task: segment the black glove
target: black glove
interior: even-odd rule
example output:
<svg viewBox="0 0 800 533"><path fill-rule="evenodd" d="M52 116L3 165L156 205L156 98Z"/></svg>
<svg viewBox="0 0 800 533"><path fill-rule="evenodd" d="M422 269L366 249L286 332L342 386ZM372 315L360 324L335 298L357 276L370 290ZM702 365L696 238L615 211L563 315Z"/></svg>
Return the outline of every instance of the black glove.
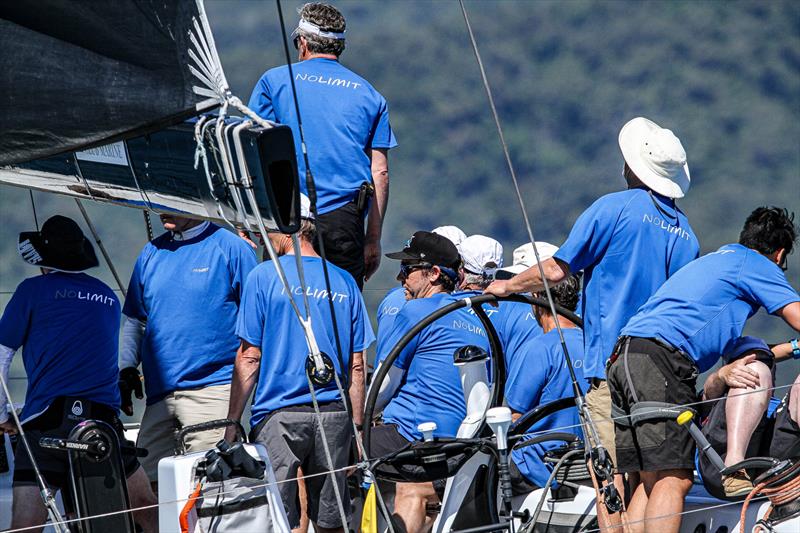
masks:
<svg viewBox="0 0 800 533"><path fill-rule="evenodd" d="M121 370L119 374L119 379L118 383L121 397L121 409L127 416L133 416L133 403L131 395L133 391L138 399L142 399L143 395L142 378L138 370L134 367L128 367Z"/></svg>

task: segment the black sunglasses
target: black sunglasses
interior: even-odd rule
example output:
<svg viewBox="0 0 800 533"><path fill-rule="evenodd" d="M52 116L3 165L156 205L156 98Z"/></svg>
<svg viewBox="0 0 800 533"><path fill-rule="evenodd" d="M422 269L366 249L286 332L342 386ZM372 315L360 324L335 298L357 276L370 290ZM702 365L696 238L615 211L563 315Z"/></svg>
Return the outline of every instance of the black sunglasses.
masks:
<svg viewBox="0 0 800 533"><path fill-rule="evenodd" d="M413 271L427 268L431 268L431 264L422 262L424 263L410 264L400 264L400 275L404 277L408 277Z"/></svg>

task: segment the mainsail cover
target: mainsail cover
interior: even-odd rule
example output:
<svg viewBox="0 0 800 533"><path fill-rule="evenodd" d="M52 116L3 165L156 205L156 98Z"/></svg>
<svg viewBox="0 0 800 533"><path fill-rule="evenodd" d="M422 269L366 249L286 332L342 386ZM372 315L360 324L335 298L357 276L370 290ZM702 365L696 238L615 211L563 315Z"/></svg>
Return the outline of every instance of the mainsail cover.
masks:
<svg viewBox="0 0 800 533"><path fill-rule="evenodd" d="M109 2L93 0L17 0L0 3L0 159L0 165L14 164L139 136L173 125L216 105L219 100L194 93L193 88L199 81L190 70L190 48L214 73L219 62L200 0L116 0ZM219 67L217 81L225 81ZM195 34L195 44L189 39L192 30Z"/></svg>

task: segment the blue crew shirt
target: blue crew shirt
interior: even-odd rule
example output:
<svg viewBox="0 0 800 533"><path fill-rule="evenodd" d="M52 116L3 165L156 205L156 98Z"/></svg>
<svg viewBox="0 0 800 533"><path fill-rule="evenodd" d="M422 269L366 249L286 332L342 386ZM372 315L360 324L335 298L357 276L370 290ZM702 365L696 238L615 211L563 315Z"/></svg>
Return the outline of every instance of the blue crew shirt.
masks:
<svg viewBox="0 0 800 533"><path fill-rule="evenodd" d="M506 374L510 371L514 354L518 353L521 347L529 341L539 337L543 332L535 317L531 305L514 302L504 301L498 303L497 308L487 303L482 306L498 335L503 351ZM454 293L454 296L461 297L472 295L481 295L481 291L470 290ZM471 307L468 312L475 314Z"/></svg>
<svg viewBox="0 0 800 533"><path fill-rule="evenodd" d="M622 328L648 298L673 274L699 255L699 244L685 216L671 199L640 189L631 189L606 195L594 202L576 221L565 243L559 248L554 257L568 264L572 272L584 271L580 314L584 321L585 362L584 377L588 380L594 378L605 379L605 366Z"/></svg>
<svg viewBox="0 0 800 533"><path fill-rule="evenodd" d="M453 362L453 355L457 349L467 345L475 345L488 350L488 340L485 331L477 318L463 308L446 315L424 328L408 343L393 365L405 371L405 378L398 391L383 411L383 418L386 423L397 424L399 433L409 440L418 440L423 437L416 427L421 423L433 421L438 425L434 435L438 437L454 437L466 413L466 407L459 373ZM457 300L457 296L444 293L438 293L430 297L411 300L407 302L396 316L392 330L378 340L378 358L383 360L404 334L425 317L434 311Z"/></svg>
<svg viewBox="0 0 800 533"><path fill-rule="evenodd" d="M731 348L741 335L746 321L763 306L772 315L788 304L800 301L797 291L790 286L784 274L777 265L758 252L738 244L729 244L688 264L667 281L646 303L621 331L625 335L648 338L658 338L687 353L695 362L700 372L708 370Z"/></svg>
<svg viewBox="0 0 800 533"><path fill-rule="evenodd" d="M514 411L523 414L536 407L564 398L574 396L570 374L557 331L554 329L521 347L518 356L514 358L505 391L507 405ZM525 447L521 449L512 451L511 457L524 477L539 487L544 487L553 469L544 463L545 452L563 444L554 440ZM539 433L556 430L575 434L582 438L582 432L577 408L573 407L553 413L538 421L529 429L528 433ZM578 328L562 328L564 339L575 369L576 377L584 392L588 389L587 382L583 379L582 370L584 359L584 341L582 331Z"/></svg>
<svg viewBox="0 0 800 533"><path fill-rule="evenodd" d="M394 148L397 144L389 122L388 104L382 95L365 80L335 60L317 57L294 64L293 70L310 166L316 181L318 212L322 214L335 210L355 198L362 183L372 181L369 149ZM301 191L306 194L305 163L302 153L294 101L287 65L268 70L258 81L251 94L249 105L260 117L292 127L294 136Z"/></svg>
<svg viewBox="0 0 800 533"><path fill-rule="evenodd" d="M145 246L134 267L123 311L126 316L147 322L140 352L148 406L156 403L174 391L195 389L230 383L235 357L239 344L235 328L241 292L246 277L256 264L255 252L244 240L214 224L210 225L196 237L182 241L173 240L170 232L161 235Z"/></svg>
<svg viewBox="0 0 800 533"><path fill-rule="evenodd" d="M24 280L17 288L0 319L0 344L15 350L23 348L22 358L28 380L25 403L20 420L25 422L44 412L54 399L60 396L76 396L118 409L120 404L118 384L118 339L120 323L120 303L110 288L99 280L83 273L73 274L53 272Z"/></svg>
<svg viewBox="0 0 800 533"><path fill-rule="evenodd" d="M377 318L378 338L391 330L396 316L400 310L406 303L405 292L402 286L391 289L380 303L377 309Z"/></svg>
<svg viewBox="0 0 800 533"><path fill-rule="evenodd" d="M280 408L312 404L305 368L309 350L304 333L271 261L267 261L255 268L247 279L237 325L237 333L240 338L260 348L262 353L258 380L251 411L251 427L255 427L267 414ZM311 313L312 327L319 349L330 357L339 375L348 371L352 353L367 349L375 339L361 294L352 276L331 263L327 263L344 368L340 368L322 263L320 257L303 257L302 262L307 296ZM280 258L292 296L305 319L302 285L300 285L295 256L285 255ZM318 402L322 403L342 400L334 381L323 387L314 387Z"/></svg>

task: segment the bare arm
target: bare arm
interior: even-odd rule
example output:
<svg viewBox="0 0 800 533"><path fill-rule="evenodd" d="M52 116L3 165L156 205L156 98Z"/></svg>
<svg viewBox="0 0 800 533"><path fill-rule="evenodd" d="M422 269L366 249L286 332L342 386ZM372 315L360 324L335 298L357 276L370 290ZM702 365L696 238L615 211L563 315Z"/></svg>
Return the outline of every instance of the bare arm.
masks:
<svg viewBox="0 0 800 533"><path fill-rule="evenodd" d="M758 373L751 369L747 368L747 364L756 360L756 354L750 354L729 364L725 365L708 377L704 385L703 392L704 399L714 399L722 397L729 388L757 388L760 384Z"/></svg>
<svg viewBox="0 0 800 533"><path fill-rule="evenodd" d="M261 352L260 348L242 340L236 356L233 373L227 418L238 421L241 417L248 399L256 384L260 366ZM232 443L235 439L235 428L227 427L225 434L225 439Z"/></svg>
<svg viewBox="0 0 800 533"><path fill-rule="evenodd" d="M779 316L790 326L796 331L800 333L800 302L793 302L785 306L776 313Z"/></svg>
<svg viewBox="0 0 800 533"><path fill-rule="evenodd" d="M350 380L349 395L352 408L352 413L353 421L358 425L363 424L363 419L365 395L365 352L361 351L352 353L350 364Z"/></svg>
<svg viewBox="0 0 800 533"><path fill-rule="evenodd" d="M372 148L370 152L372 178L375 189L374 199L370 208L368 216L365 240L365 280L369 280L378 268L381 258L381 247L380 243L382 232L382 226L388 205L389 187L388 148Z"/></svg>
<svg viewBox="0 0 800 533"><path fill-rule="evenodd" d="M535 265L508 280L496 281L489 285L484 292L498 296L506 296L517 293L536 292L543 290L543 285L541 276L538 265ZM570 275L570 270L568 265L562 261L553 258L549 258L542 262L542 266L546 278L549 284L553 285L561 281Z"/></svg>

